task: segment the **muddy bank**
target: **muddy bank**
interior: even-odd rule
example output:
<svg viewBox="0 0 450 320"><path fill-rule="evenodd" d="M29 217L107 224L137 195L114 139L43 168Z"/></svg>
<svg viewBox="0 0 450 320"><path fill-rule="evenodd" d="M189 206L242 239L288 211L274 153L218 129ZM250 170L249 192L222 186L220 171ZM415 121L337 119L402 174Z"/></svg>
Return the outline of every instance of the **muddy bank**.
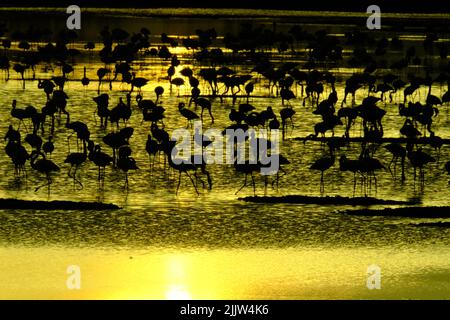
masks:
<svg viewBox="0 0 450 320"><path fill-rule="evenodd" d="M382 204L387 205L406 205L417 204L417 202L379 199L371 197L353 197L331 196L318 197L316 196L290 195L285 196L252 196L240 198L238 199L246 202L263 203L288 203L309 204L332 205L378 205Z"/></svg>
<svg viewBox="0 0 450 320"><path fill-rule="evenodd" d="M0 209L25 209L48 210L112 210L121 209L117 205L105 203L93 202L62 201L40 201L30 200L8 199L0 199Z"/></svg>
<svg viewBox="0 0 450 320"><path fill-rule="evenodd" d="M422 223L416 224L413 226L421 227L426 226L424 227L429 227L446 228L450 228L450 222L444 222L440 221L442 222L430 223Z"/></svg>

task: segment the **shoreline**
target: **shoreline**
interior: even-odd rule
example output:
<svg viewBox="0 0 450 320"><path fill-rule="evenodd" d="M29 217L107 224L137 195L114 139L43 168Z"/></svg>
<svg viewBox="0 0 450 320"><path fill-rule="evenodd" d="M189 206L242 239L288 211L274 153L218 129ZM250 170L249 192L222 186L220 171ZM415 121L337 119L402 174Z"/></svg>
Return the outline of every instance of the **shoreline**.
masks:
<svg viewBox="0 0 450 320"><path fill-rule="evenodd" d="M413 201L389 200L370 197L354 197L332 196L317 196L295 195L286 195L284 196L250 196L237 198L241 201L255 203L279 203L302 204L338 205L350 205L354 206L359 205L367 206L376 205L407 205L418 204L417 202Z"/></svg>
<svg viewBox="0 0 450 320"><path fill-rule="evenodd" d="M322 11L267 9L220 9L210 8L206 9L200 8L100 8L81 8L81 12L85 14L99 14L120 17L167 17L190 18L311 18L313 22L318 18L341 18L345 20L362 18L366 19L369 15L365 12L355 11L344 12L340 11ZM435 20L440 19L450 21L450 15L442 13L397 13L387 12L383 14L383 19L430 19ZM42 13L67 15L65 7L0 7L0 13L9 13L13 12L30 13Z"/></svg>
<svg viewBox="0 0 450 320"><path fill-rule="evenodd" d="M8 199L2 198L0 201L0 210L19 210L26 209L49 210L116 210L121 208L116 205L110 203L90 202L78 201L58 200L48 201L34 200L12 199Z"/></svg>

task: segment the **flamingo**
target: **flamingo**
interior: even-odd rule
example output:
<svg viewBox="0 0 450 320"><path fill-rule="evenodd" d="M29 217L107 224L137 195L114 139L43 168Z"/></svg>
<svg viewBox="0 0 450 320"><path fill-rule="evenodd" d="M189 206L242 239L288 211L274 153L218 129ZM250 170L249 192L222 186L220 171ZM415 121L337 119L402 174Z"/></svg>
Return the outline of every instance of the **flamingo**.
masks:
<svg viewBox="0 0 450 320"><path fill-rule="evenodd" d="M47 140L42 146L42 149L45 154L51 154L54 150L54 145L52 139L54 138L50 135L48 138L48 142Z"/></svg>
<svg viewBox="0 0 450 320"><path fill-rule="evenodd" d="M423 184L424 182L424 168L427 164L432 162L436 162L436 159L423 151L420 147L418 150L408 152L407 156L410 161L410 162L414 169L414 182L416 179L416 170L418 167L419 171L419 178L421 183Z"/></svg>
<svg viewBox="0 0 450 320"><path fill-rule="evenodd" d="M48 182L44 184L35 188L35 192L36 192L41 188L45 186L48 186L48 192L50 192L50 186L52 183L51 174L60 170L59 166L56 165L53 161L46 159L45 155L39 151L33 151L30 156L30 163L32 168L37 171L46 175L47 181ZM38 159L41 155L42 159Z"/></svg>
<svg viewBox="0 0 450 320"><path fill-rule="evenodd" d="M131 170L137 170L139 169L134 158L130 157L131 151L128 146L123 147L119 148L119 157L117 161L117 167L122 171L125 173L125 187L128 188L128 172ZM124 152L122 151L127 150Z"/></svg>
<svg viewBox="0 0 450 320"><path fill-rule="evenodd" d="M146 144L146 151L149 156L149 161L151 157L151 161L150 163L151 169L153 169L154 161L155 157L159 150L159 146L158 142L154 139L152 137L150 134L148 134Z"/></svg>
<svg viewBox="0 0 450 320"><path fill-rule="evenodd" d="M284 141L286 130L287 120L290 120L292 128L294 126L293 121L293 116L295 115L296 111L293 109L289 107L286 107L280 110L280 114L282 126L282 133L283 139Z"/></svg>
<svg viewBox="0 0 450 320"><path fill-rule="evenodd" d="M13 70L20 74L23 84L23 89L25 89L25 81L24 74L28 66L20 64L16 64L13 66Z"/></svg>
<svg viewBox="0 0 450 320"><path fill-rule="evenodd" d="M154 90L156 95L156 99L155 104L158 104L159 100L159 99L162 95L164 92L164 88L161 86L157 86Z"/></svg>
<svg viewBox="0 0 450 320"><path fill-rule="evenodd" d="M17 108L17 101L14 99L12 102L12 109L10 113L12 117L17 119L21 122L23 122L24 119L27 118L26 110Z"/></svg>
<svg viewBox="0 0 450 320"><path fill-rule="evenodd" d="M354 184L353 185L353 194L355 194L356 186L356 175L357 173L361 173L361 164L359 160L360 159L349 159L344 155L342 155L339 160L339 167L340 171L344 171L342 172L348 171L353 173Z"/></svg>
<svg viewBox="0 0 450 320"><path fill-rule="evenodd" d="M445 92L442 97L441 102L442 100L442 104L448 104L450 101L450 90L446 92Z"/></svg>
<svg viewBox="0 0 450 320"><path fill-rule="evenodd" d="M25 142L29 144L34 150L39 151L40 151L42 146L43 142L41 137L35 133L29 133L31 134L27 134L25 138Z"/></svg>
<svg viewBox="0 0 450 320"><path fill-rule="evenodd" d="M140 95L141 91L141 88L147 84L148 82L148 80L142 77L136 77L136 73L132 73L132 77L131 84L130 95L133 91L134 87L136 87L138 88L138 92Z"/></svg>
<svg viewBox="0 0 450 320"><path fill-rule="evenodd" d="M110 70L102 67L97 70L97 75L99 80L98 87L98 94L100 94L100 89L103 78L107 75L106 74L110 73Z"/></svg>
<svg viewBox="0 0 450 320"><path fill-rule="evenodd" d="M187 120L187 128L190 126L191 122L197 119L199 119L199 116L194 112L190 110L185 107L185 103L181 102L180 102L178 106L179 111L182 116Z"/></svg>
<svg viewBox="0 0 450 320"><path fill-rule="evenodd" d="M15 171L15 175L20 175L21 171L22 172L26 175L25 166L26 161L30 158L30 156L25 148L20 142L20 140L18 141L13 140L9 140L5 148L5 150L6 154L10 157L14 165Z"/></svg>
<svg viewBox="0 0 450 320"><path fill-rule="evenodd" d="M90 138L90 132L86 124L80 121L69 122L69 117L68 120L66 124L66 128L74 131L67 137L69 149L70 151L70 144L69 144L71 136L75 133L76 133L77 137L77 146L78 144L78 140L82 141L84 147L89 140Z"/></svg>
<svg viewBox="0 0 450 320"><path fill-rule="evenodd" d="M400 130L400 133L410 139L414 139L421 135L422 135L422 133L414 127L413 121L410 119L406 119L404 123L404 124Z"/></svg>
<svg viewBox="0 0 450 320"><path fill-rule="evenodd" d="M396 166L398 158L401 158L402 172L401 178L403 182L405 179L405 160L407 152L405 148L398 143L391 143L385 146L386 151L387 150L391 153L393 157L388 166L389 170L390 170L392 163L394 163L394 171L393 175L395 175L396 170Z"/></svg>
<svg viewBox="0 0 450 320"><path fill-rule="evenodd" d="M179 98L180 94L180 86L183 86L184 84L184 79L178 77L171 80L171 86L172 84L175 85L177 87L178 95Z"/></svg>
<svg viewBox="0 0 450 320"><path fill-rule="evenodd" d="M176 145L176 141L168 141L168 145L164 151L166 154L168 161L170 167L179 172L178 178L178 182L176 190L176 195L178 195L179 188L181 183L181 176L183 172L190 180L194 188L197 195L199 194L197 187L192 177L189 173L189 171L196 172L196 167L193 163L181 161L180 163L173 161L172 155L176 153L177 151Z"/></svg>
<svg viewBox="0 0 450 320"><path fill-rule="evenodd" d="M335 157L333 152L333 148L330 147L330 153L329 155L325 155L315 161L314 162L310 167L311 170L316 170L321 172L320 186L320 190L322 194L324 191L324 172L329 169L334 165L335 161Z"/></svg>
<svg viewBox="0 0 450 320"><path fill-rule="evenodd" d="M84 74L82 79L81 80L82 85L85 87L87 87L88 86L90 82L89 78L87 78L86 73L86 67L84 67Z"/></svg>
<svg viewBox="0 0 450 320"><path fill-rule="evenodd" d="M95 145L91 140L88 146L89 152L88 159L94 163L98 168L98 181L103 181L104 179L106 166L109 166L113 161L113 157L112 157L105 153L101 151L101 146L99 145Z"/></svg>
<svg viewBox="0 0 450 320"><path fill-rule="evenodd" d="M373 177L375 184L375 192L377 189L377 181L376 177L375 172L382 169L385 169L384 165L377 159L371 157L369 153L369 149L365 149L362 153L359 159L360 165L360 170L362 174L366 174L369 179L369 189L371 186L371 180ZM363 175L364 181L364 187L366 188L366 180L364 176Z"/></svg>
<svg viewBox="0 0 450 320"><path fill-rule="evenodd" d="M79 167L86 161L87 157L86 147L83 152L74 152L69 154L66 158L64 162L71 165L70 170L69 168L68 176L74 179L75 183L76 182L83 188L81 181L79 181L76 177L76 173ZM73 171L72 173L72 169L74 169Z"/></svg>
<svg viewBox="0 0 450 320"><path fill-rule="evenodd" d="M259 172L261 168L260 164L256 163L254 164L247 161L244 163L239 163L235 160L234 167L237 172L245 174L244 183L236 192L235 194L238 194L247 184L247 179L249 174L251 177L254 195L256 195L256 188L255 184L254 175L255 172Z"/></svg>
<svg viewBox="0 0 450 320"><path fill-rule="evenodd" d="M9 125L8 130L4 137L5 142L6 140L20 142L21 140L21 135L19 131L20 130L15 130L13 126L11 125Z"/></svg>
<svg viewBox="0 0 450 320"><path fill-rule="evenodd" d="M197 98L195 101L195 103L201 107L201 119L203 122L203 113L205 109L207 110L211 118L211 124L214 124L214 118L212 114L211 107L211 101L205 98Z"/></svg>
<svg viewBox="0 0 450 320"><path fill-rule="evenodd" d="M249 83L245 85L244 89L246 93L246 102L249 103L249 98L252 93L253 93L254 89L254 84L253 82L249 82Z"/></svg>
<svg viewBox="0 0 450 320"><path fill-rule="evenodd" d="M38 87L39 89L43 89L47 96L47 101L50 100L50 94L52 94L55 87L55 85L51 80L45 79L43 80L39 80L38 83Z"/></svg>

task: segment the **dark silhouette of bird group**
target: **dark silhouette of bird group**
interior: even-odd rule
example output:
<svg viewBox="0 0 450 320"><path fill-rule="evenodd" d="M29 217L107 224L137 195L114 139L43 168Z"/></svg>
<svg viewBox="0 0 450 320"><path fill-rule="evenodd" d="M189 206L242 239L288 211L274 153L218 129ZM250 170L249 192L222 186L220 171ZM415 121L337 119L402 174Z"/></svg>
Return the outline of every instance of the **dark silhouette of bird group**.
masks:
<svg viewBox="0 0 450 320"><path fill-rule="evenodd" d="M98 168L98 182L103 185L107 166L124 173L126 188L130 186L129 173L141 169L138 149L143 148L148 155L152 174L157 160L163 157L164 168L179 173L176 191L178 195L183 175L187 176L198 195L200 182L205 189L212 189L213 181L206 160L176 162L172 155L179 151L167 125L169 118L176 117L177 123L185 121L188 130L196 120L206 126L205 115L213 128L222 123L223 134L228 130L265 129L269 131L281 130L282 141L287 141L294 128L305 125L298 111L311 110L311 119L317 119L304 140L327 142L323 154L317 155L308 168L320 172L320 193L324 192L327 173L338 162L340 171L353 173L353 194L359 177L364 195L377 187L377 171L390 171L394 181L397 177L397 165L400 160L402 182L407 181L408 167L413 169L413 179L425 185L425 170L432 163L439 163L441 147L449 142L436 134L442 108L450 102L450 73L445 42L438 44L438 34L427 34L423 43L423 56L427 58L435 49L439 49L439 67L430 59L424 59L414 45L407 48L397 36L391 39L354 31L348 31L342 39L324 30L310 32L297 25L284 32L276 32L264 26L258 27L245 23L236 33L227 33L220 37L214 29L196 30L196 36L181 39L162 33L158 45L151 45L148 28L132 34L123 29L106 27L100 31L101 44L86 42L84 48L91 60L94 50L99 44L98 58L102 66L95 70L83 65L82 72L77 69L76 56L83 53L69 45L78 37L75 31L65 31L57 35L55 43L32 45L26 34L21 35L17 45L6 38L1 41L5 51L0 56L0 69L6 72L6 82L10 79L9 71L12 65L25 91L27 81L37 81L37 88L45 94L45 103L39 108L21 103L20 99L11 99L11 123L5 136L5 152L12 161L16 177L26 175L27 161L33 170L45 175L46 183L35 189L53 184L52 175L61 170L53 156L62 131L66 132L68 152L63 162L69 166L68 175L82 189L83 183L77 174L82 166L90 162ZM67 83L74 80L82 85L86 94L97 93L90 101L95 119L100 118L100 135L91 133L93 127L87 119L78 119ZM256 195L256 176L271 164L245 159L240 163L234 154L233 171L244 176L244 182L236 193L246 187L250 176L253 191ZM141 72L141 57L150 64L162 66L164 83L159 83L149 92L155 81ZM308 43L304 63L276 59L268 48L275 49L281 55L288 53L295 55ZM272 176L272 185L278 187L279 179L287 173L281 166L294 168L286 155L279 154L279 166ZM140 119L147 140L141 144L132 137L138 127L130 126L134 117ZM358 70L340 80L328 65L347 67ZM43 79L36 79L35 68L40 64L53 67ZM359 157L346 155L343 148L358 143ZM385 151L393 156L385 166L375 155ZM398 53L399 58L389 64L383 57L392 49ZM190 59L174 54L172 48L183 45ZM391 117L396 117L401 126L392 129ZM405 72L417 65L423 67L419 73ZM270 99L270 106L258 103L260 97ZM227 52L213 45L219 38ZM202 139L201 148L207 148L213 142ZM386 132L397 131L397 137L386 137ZM303 144L288 152L302 152ZM443 168L450 174L450 161ZM339 87L343 87L343 97L338 95ZM441 86L440 95L432 86ZM65 117L64 127L60 127L61 117ZM224 114L231 123L223 124ZM269 179L263 176L265 190ZM245 63L252 68L238 68ZM442 94L442 88L446 83L447 91ZM76 137L76 148L73 152L73 141ZM79 72L81 78L73 79Z"/></svg>

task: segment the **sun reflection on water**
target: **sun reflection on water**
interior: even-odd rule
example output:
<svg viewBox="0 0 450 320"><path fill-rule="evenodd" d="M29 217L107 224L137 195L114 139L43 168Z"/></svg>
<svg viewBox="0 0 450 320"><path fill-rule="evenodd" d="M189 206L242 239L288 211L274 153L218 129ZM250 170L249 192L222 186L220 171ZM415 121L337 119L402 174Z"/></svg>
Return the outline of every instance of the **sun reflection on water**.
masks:
<svg viewBox="0 0 450 320"><path fill-rule="evenodd" d="M187 290L186 286L187 276L185 260L180 256L177 255L173 256L169 256L167 259L167 276L169 285L166 294L166 299L171 300L188 300L192 299L191 293Z"/></svg>
<svg viewBox="0 0 450 320"><path fill-rule="evenodd" d="M380 298L384 299L399 298L448 298L450 283L448 279L449 261L448 253L443 246L434 246L434 251L424 247L393 252L385 249L339 248L325 250L293 248L284 250L215 250L177 251L121 250L114 253L91 249L33 248L0 248L0 262L9 256L11 264L0 264L0 299L26 299L32 297L36 299L174 299L179 300L202 299L345 299L351 298L366 299ZM375 262L382 268L382 290L367 290L366 285L366 266ZM81 290L69 290L66 286L66 267L76 262L80 266L82 282ZM39 267L30 271L30 265Z"/></svg>
<svg viewBox="0 0 450 320"><path fill-rule="evenodd" d="M168 290L166 294L166 299L169 300L191 300L192 298L190 293L181 285L171 285Z"/></svg>

